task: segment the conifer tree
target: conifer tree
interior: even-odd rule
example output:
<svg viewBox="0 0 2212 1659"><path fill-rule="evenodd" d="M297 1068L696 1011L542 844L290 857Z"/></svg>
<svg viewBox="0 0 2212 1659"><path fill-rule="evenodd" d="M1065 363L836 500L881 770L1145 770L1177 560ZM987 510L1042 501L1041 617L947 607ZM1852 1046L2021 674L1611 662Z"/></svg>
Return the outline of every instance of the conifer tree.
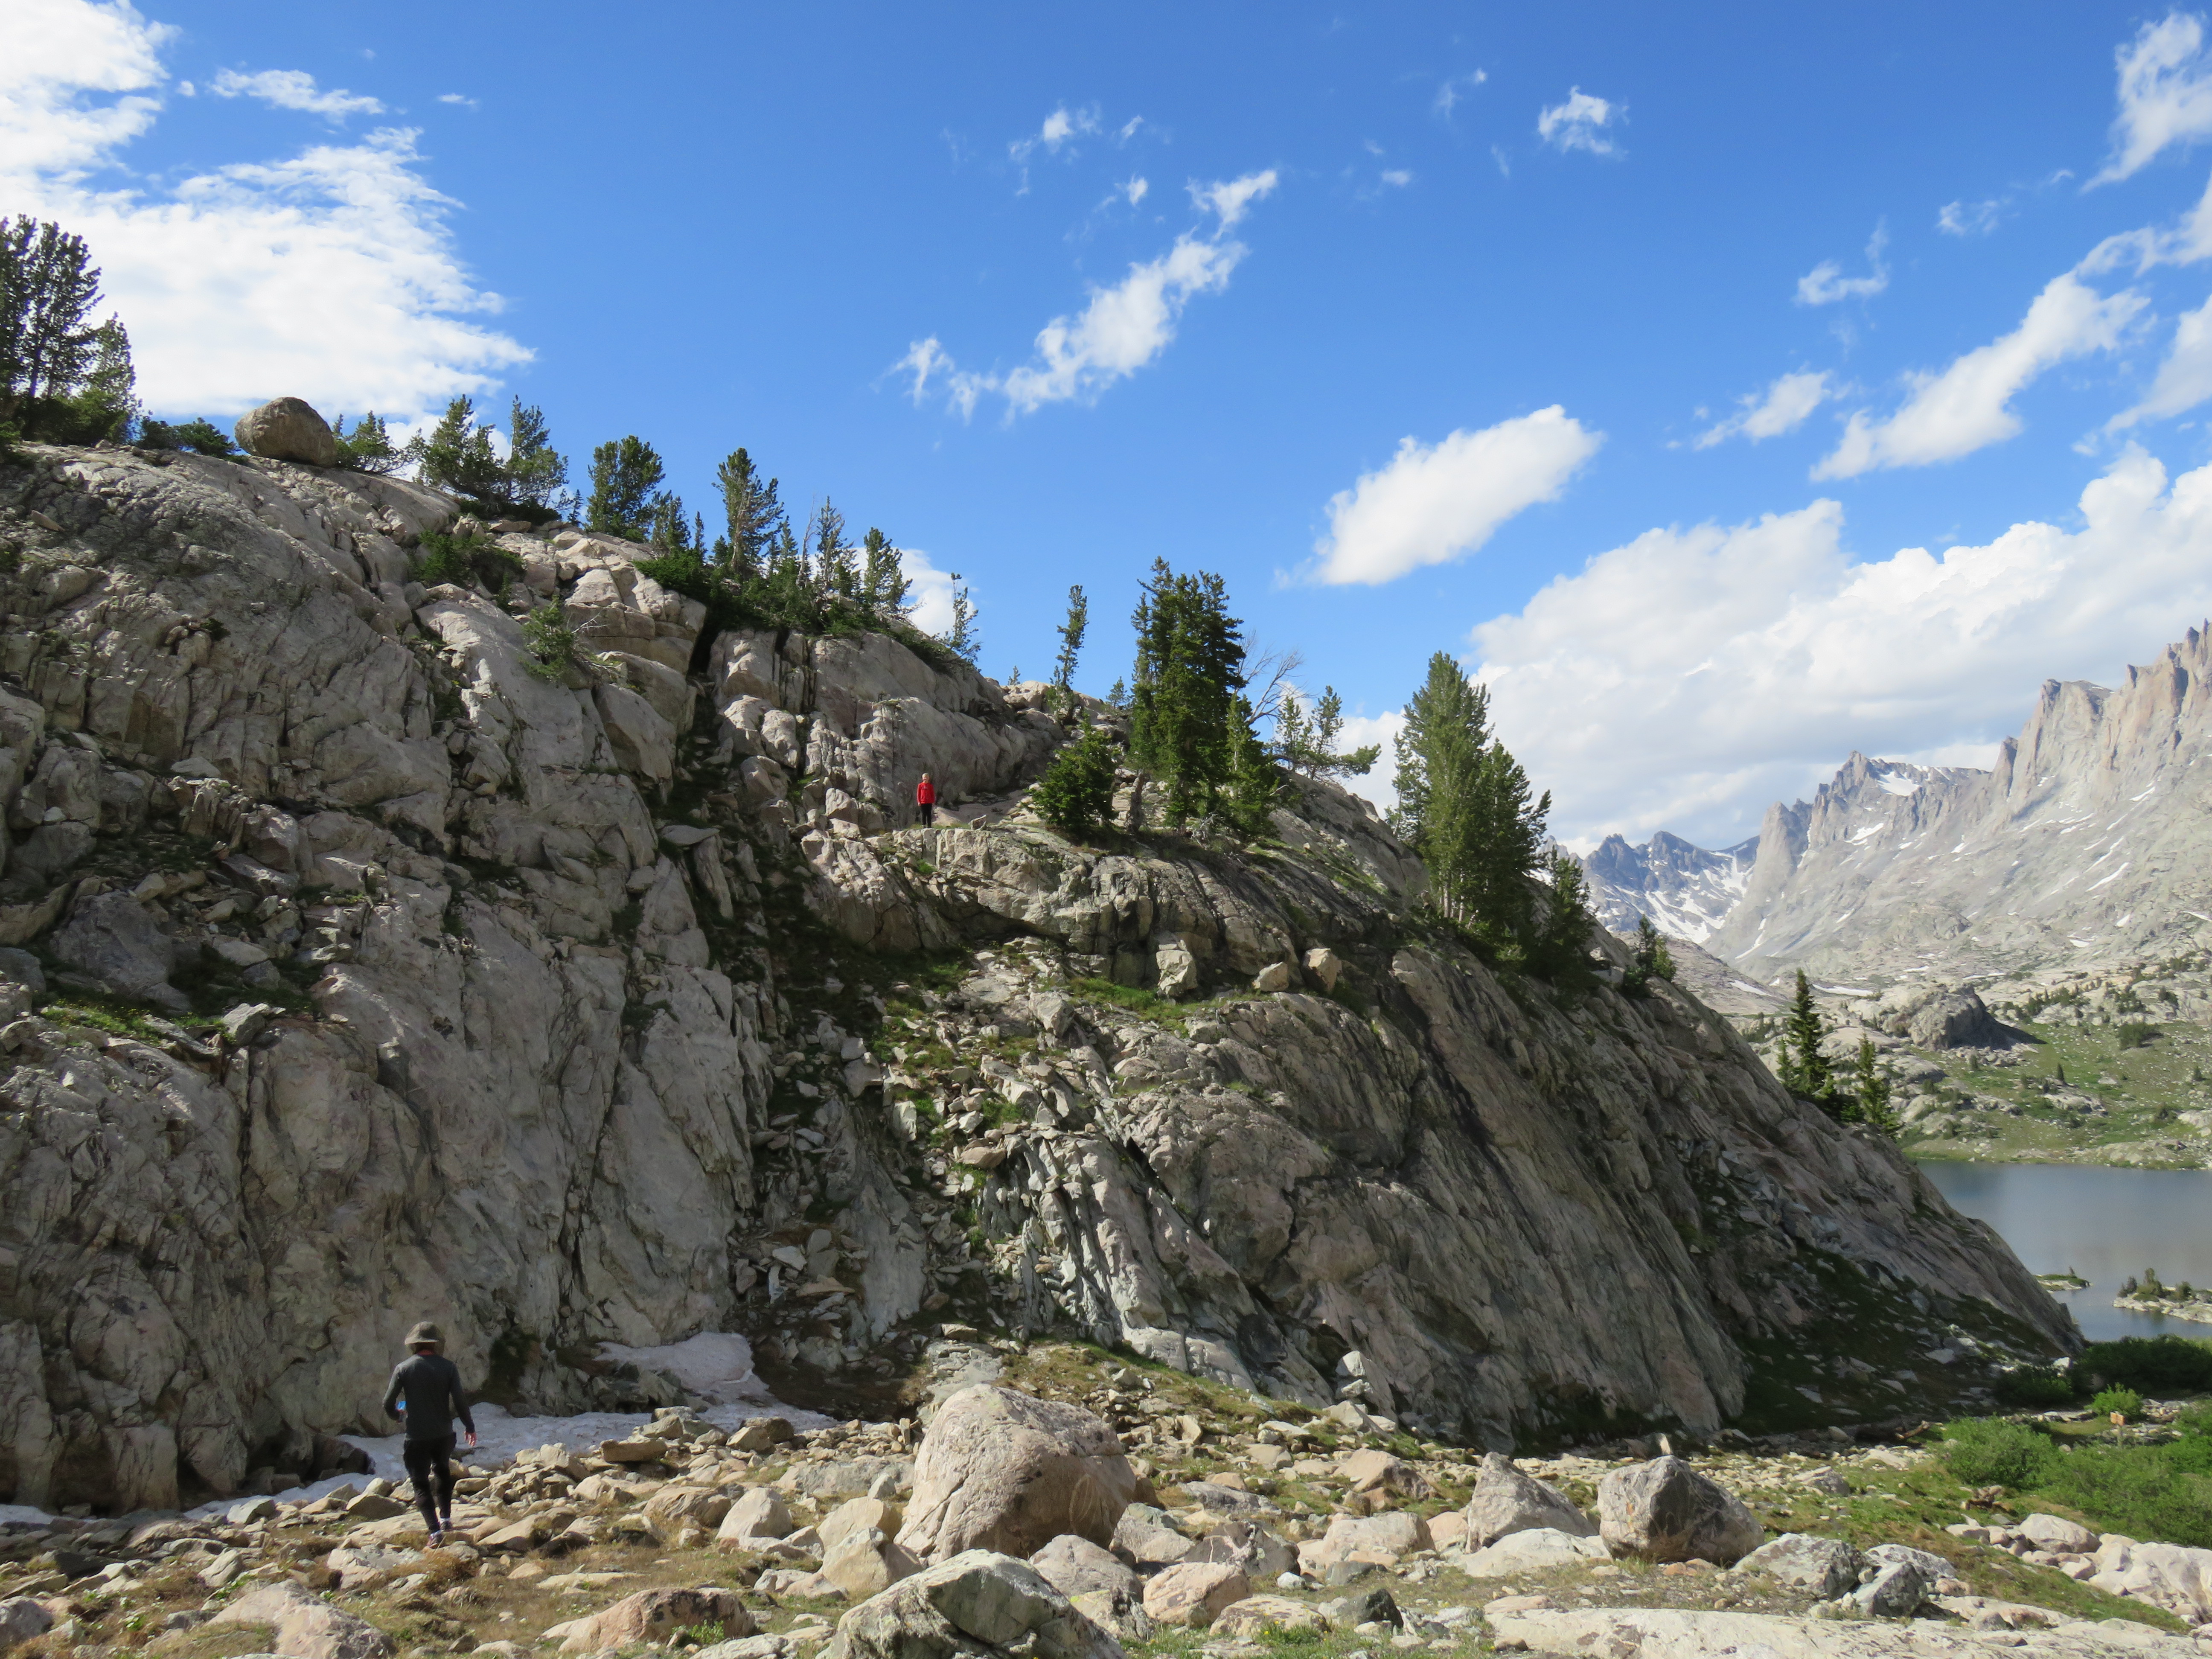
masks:
<svg viewBox="0 0 2212 1659"><path fill-rule="evenodd" d="M463 394L452 399L432 432L410 441L407 454L416 465L418 480L430 487L480 501L496 502L504 501L507 473L491 441L492 424L476 421L471 398Z"/></svg>
<svg viewBox="0 0 2212 1659"><path fill-rule="evenodd" d="M1644 994L1651 979L1674 980L1676 968L1664 938L1646 915L1639 915L1636 944L1632 955L1631 965L1625 976L1623 988L1631 995Z"/></svg>
<svg viewBox="0 0 2212 1659"><path fill-rule="evenodd" d="M403 450L392 444L386 422L373 410L365 414L349 433L343 413L333 422L333 432L337 442L339 467L374 474L389 474L404 462Z"/></svg>
<svg viewBox="0 0 2212 1659"><path fill-rule="evenodd" d="M1589 954L1589 938L1595 921L1589 908L1587 880L1580 863L1563 849L1554 849L1547 860L1549 881L1541 901L1541 909L1527 953L1531 967L1554 984L1567 989L1583 989L1594 983L1596 976Z"/></svg>
<svg viewBox="0 0 2212 1659"><path fill-rule="evenodd" d="M508 501L546 508L568 481L567 459L551 447L549 427L538 405L523 406L518 396L510 404L509 454L504 468L504 498Z"/></svg>
<svg viewBox="0 0 2212 1659"><path fill-rule="evenodd" d="M101 331L87 321L100 296L100 270L91 264L85 239L62 230L58 224L19 216L11 222L0 221L0 420L10 420L36 436L52 425L74 427L81 415L65 401L83 388L99 358Z"/></svg>
<svg viewBox="0 0 2212 1659"><path fill-rule="evenodd" d="M969 588L963 583L954 588L951 596L951 625L942 637L942 642L972 667L975 664L980 650L980 634L976 626L977 609L972 603ZM951 580L961 583L960 573L951 573Z"/></svg>
<svg viewBox="0 0 2212 1659"><path fill-rule="evenodd" d="M826 497L815 516L812 544L814 583L821 596L853 604L860 600L860 568L854 556L856 551L847 538L844 517Z"/></svg>
<svg viewBox="0 0 2212 1659"><path fill-rule="evenodd" d="M1275 751L1291 771L1314 776L1359 775L1369 772L1382 751L1378 744L1340 753L1335 748L1344 721L1341 696L1328 685L1309 713L1303 696L1286 692L1278 708L1275 723Z"/></svg>
<svg viewBox="0 0 2212 1659"><path fill-rule="evenodd" d="M1256 769L1266 764L1263 752L1255 763L1247 746L1255 745L1250 705L1238 696L1246 685L1241 622L1228 614L1225 585L1211 572L1179 575L1158 558L1133 620L1138 645L1132 700L1131 758L1139 768L1163 781L1167 823L1179 828L1196 813L1231 806L1243 824L1253 823L1261 789ZM1235 800L1224 797L1236 779Z"/></svg>
<svg viewBox="0 0 2212 1659"><path fill-rule="evenodd" d="M1055 662L1053 680L1054 701L1064 716L1073 715L1076 704L1072 682L1087 630L1087 599L1084 587L1079 584L1070 586L1066 617L1057 631L1061 643Z"/></svg>
<svg viewBox="0 0 2212 1659"><path fill-rule="evenodd" d="M658 489L665 475L663 463L653 447L633 434L595 447L592 455L591 492L586 507L586 527L635 541L646 541L652 528Z"/></svg>
<svg viewBox="0 0 2212 1659"><path fill-rule="evenodd" d="M1862 1036L1853 1071L1853 1088L1859 1121L1893 1137L1900 1127L1892 1108L1892 1087L1889 1079L1879 1068L1875 1051L1870 1038Z"/></svg>
<svg viewBox="0 0 2212 1659"><path fill-rule="evenodd" d="M1063 745L1031 792L1030 803L1046 821L1074 840L1084 840L1097 833L1105 823L1111 811L1115 771L1114 743L1104 731L1093 727L1075 741Z"/></svg>
<svg viewBox="0 0 2212 1659"><path fill-rule="evenodd" d="M1799 1093L1810 1097L1840 1121L1844 1115L1832 1065L1821 1048L1826 1024L1815 1003L1805 973L1797 971L1793 1000L1785 1022L1787 1052L1793 1050L1792 1073L1781 1079Z"/></svg>
<svg viewBox="0 0 2212 1659"><path fill-rule="evenodd" d="M884 623L903 617L909 608L910 580L904 574L899 551L880 529L871 527L863 538L860 579L861 602L872 620Z"/></svg>
<svg viewBox="0 0 2212 1659"><path fill-rule="evenodd" d="M779 498L779 479L763 479L746 450L739 447L717 465L716 478L726 515L726 534L717 541L717 562L742 580L759 573L772 548L777 528L785 517Z"/></svg>

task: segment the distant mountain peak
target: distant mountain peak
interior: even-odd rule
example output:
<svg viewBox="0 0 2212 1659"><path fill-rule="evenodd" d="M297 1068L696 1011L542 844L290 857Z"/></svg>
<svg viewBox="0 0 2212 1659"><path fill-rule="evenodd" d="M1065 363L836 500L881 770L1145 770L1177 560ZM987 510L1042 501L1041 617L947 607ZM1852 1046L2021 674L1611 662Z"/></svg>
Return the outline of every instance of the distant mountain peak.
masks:
<svg viewBox="0 0 2212 1659"><path fill-rule="evenodd" d="M1704 848L1665 831L1656 831L1646 842L1637 846L1614 833L1582 860L1590 886L1593 908L1602 924L1617 933L1633 933L1640 916L1648 915L1662 933L1701 943L1718 927L1741 896L1754 864L1759 841L1757 836L1721 852Z"/></svg>

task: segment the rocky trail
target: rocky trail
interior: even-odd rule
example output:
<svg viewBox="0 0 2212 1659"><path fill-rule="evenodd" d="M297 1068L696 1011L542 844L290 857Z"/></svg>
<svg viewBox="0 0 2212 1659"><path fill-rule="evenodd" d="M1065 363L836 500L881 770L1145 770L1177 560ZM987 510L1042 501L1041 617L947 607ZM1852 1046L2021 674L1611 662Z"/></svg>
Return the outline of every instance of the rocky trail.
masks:
<svg viewBox="0 0 2212 1659"><path fill-rule="evenodd" d="M712 1659L788 1659L883 1652L1151 1654L1247 1659L1310 1647L1322 1653L1884 1654L2203 1654L2212 1644L2212 1553L2099 1535L2072 1517L1960 1487L1926 1449L1821 1434L1674 1455L1650 1443L1515 1463L1387 1432L1355 1405L1319 1413L1200 1387L1176 1372L1064 1344L992 1346L948 1341L933 1357L945 1375L999 1369L1037 1391L973 1382L914 1418L799 1431L772 1416L729 1432L673 1407L619 1441L471 1459L446 1547L428 1550L405 1488L369 1480L310 1498L257 1497L202 1517L42 1521L0 1532L0 1638L18 1653L216 1659L267 1650L302 1659L383 1659L399 1653L702 1653ZM1131 1457L1103 1419L1074 1402L1108 1395L1158 1403L1172 1437L1158 1455Z"/></svg>

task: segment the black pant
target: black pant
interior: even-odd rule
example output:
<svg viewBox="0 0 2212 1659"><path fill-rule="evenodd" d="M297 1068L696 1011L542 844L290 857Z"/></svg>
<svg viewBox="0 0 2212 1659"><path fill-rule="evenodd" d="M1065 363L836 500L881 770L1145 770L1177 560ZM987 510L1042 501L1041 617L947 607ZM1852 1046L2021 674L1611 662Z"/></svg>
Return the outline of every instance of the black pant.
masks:
<svg viewBox="0 0 2212 1659"><path fill-rule="evenodd" d="M407 1439L404 1446L404 1462L413 1488L415 1504L428 1531L441 1531L441 1516L451 1515L454 1483L450 1463L455 1443L453 1437L448 1435L435 1440Z"/></svg>
<svg viewBox="0 0 2212 1659"><path fill-rule="evenodd" d="M934 802L930 802L917 803L916 812L920 824L926 827L933 825L933 820Z"/></svg>

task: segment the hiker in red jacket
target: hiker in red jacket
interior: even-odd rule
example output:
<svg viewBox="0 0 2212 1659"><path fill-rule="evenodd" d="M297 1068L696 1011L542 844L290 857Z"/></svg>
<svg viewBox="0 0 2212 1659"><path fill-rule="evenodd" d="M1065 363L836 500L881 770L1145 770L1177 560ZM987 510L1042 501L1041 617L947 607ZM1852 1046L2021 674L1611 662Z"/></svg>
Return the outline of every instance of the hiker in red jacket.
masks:
<svg viewBox="0 0 2212 1659"><path fill-rule="evenodd" d="M917 785L915 797L918 823L923 826L931 826L933 821L933 810L937 799L934 786L930 774L924 771Z"/></svg>

